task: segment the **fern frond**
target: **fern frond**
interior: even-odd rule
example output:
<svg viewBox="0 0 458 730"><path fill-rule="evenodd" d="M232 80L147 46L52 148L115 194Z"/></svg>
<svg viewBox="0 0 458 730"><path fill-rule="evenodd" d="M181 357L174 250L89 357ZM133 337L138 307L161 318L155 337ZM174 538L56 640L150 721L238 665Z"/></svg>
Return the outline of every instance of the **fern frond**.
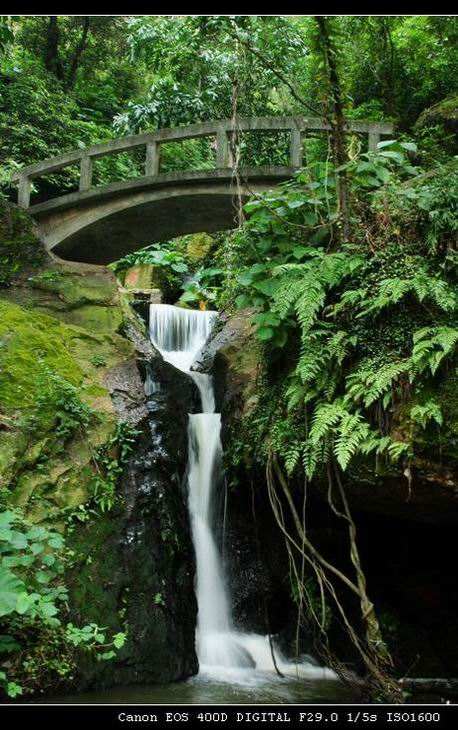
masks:
<svg viewBox="0 0 458 730"><path fill-rule="evenodd" d="M336 426L342 417L346 412L342 405L338 400L331 403L319 403L315 409L312 420L312 425L309 438L312 444L318 444L331 429Z"/></svg>
<svg viewBox="0 0 458 730"><path fill-rule="evenodd" d="M360 413L350 413L346 412L341 419L334 444L334 453L342 470L346 469L351 459L368 436L370 431L369 425Z"/></svg>

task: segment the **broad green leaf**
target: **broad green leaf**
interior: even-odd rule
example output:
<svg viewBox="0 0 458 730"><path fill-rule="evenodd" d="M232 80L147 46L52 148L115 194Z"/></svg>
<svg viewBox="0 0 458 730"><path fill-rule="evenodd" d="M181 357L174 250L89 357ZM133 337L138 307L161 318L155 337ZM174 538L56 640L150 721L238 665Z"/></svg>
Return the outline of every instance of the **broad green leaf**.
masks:
<svg viewBox="0 0 458 730"><path fill-rule="evenodd" d="M0 635L0 653L7 653L18 650L21 648L19 643L15 639L12 635Z"/></svg>
<svg viewBox="0 0 458 730"><path fill-rule="evenodd" d="M45 546L43 543L35 542L30 545L31 552L35 555L37 555L43 552L45 548Z"/></svg>
<svg viewBox="0 0 458 730"><path fill-rule="evenodd" d="M4 616L14 612L16 609L17 600L20 593L24 591L24 582L7 569L0 567L0 616Z"/></svg>
<svg viewBox="0 0 458 730"><path fill-rule="evenodd" d="M61 535L55 534L48 541L49 546L58 549L62 548L64 544L64 541Z"/></svg>
<svg viewBox="0 0 458 730"><path fill-rule="evenodd" d="M99 660L106 661L111 659L115 657L116 653L112 650L97 655L97 659Z"/></svg>
<svg viewBox="0 0 458 730"><path fill-rule="evenodd" d="M377 149L383 149L397 144L397 140L386 140L379 142L377 145Z"/></svg>
<svg viewBox="0 0 458 730"><path fill-rule="evenodd" d="M33 597L25 592L20 593L17 598L16 609L17 613L23 615L34 605L35 601Z"/></svg>
<svg viewBox="0 0 458 730"><path fill-rule="evenodd" d="M241 309L242 308L249 307L251 304L251 299L246 295L244 294L240 294L242 295L237 296L235 301L237 308Z"/></svg>
<svg viewBox="0 0 458 730"><path fill-rule="evenodd" d="M125 633L120 632L120 633L115 634L113 637L113 642L114 646L118 649L125 645L126 637Z"/></svg>
<svg viewBox="0 0 458 730"><path fill-rule="evenodd" d="M15 513L9 510L7 510L3 512L0 512L0 527L1 529L6 528L16 519L16 517Z"/></svg>

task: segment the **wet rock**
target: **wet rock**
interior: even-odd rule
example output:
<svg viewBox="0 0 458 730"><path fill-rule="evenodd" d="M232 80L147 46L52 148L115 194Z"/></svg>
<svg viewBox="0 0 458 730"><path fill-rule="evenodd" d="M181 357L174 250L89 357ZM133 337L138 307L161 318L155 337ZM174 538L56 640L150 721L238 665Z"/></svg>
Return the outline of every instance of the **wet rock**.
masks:
<svg viewBox="0 0 458 730"><path fill-rule="evenodd" d="M130 459L123 482L125 505L125 524L122 551L130 593L128 605L128 621L132 637L129 645L130 653L124 673L129 681L172 681L189 676L197 671L194 637L197 610L194 592L194 558L189 526L185 485L187 458L187 412L193 409L196 394L191 379L179 377L177 371L162 361L153 366L158 391L147 401L149 414L135 452Z"/></svg>
<svg viewBox="0 0 458 730"><path fill-rule="evenodd" d="M237 421L251 410L257 402L257 381L261 356L260 343L255 337L251 321L253 311L246 308L229 317L219 319L212 335L196 359L191 369L201 372L213 371L217 408L223 413L223 443L225 426L231 421Z"/></svg>
<svg viewBox="0 0 458 730"><path fill-rule="evenodd" d="M105 383L110 392L114 407L120 421L127 423L132 426L136 426L142 422L147 416L148 412L146 404L145 388L135 359L131 359L116 366L108 371L105 377Z"/></svg>
<svg viewBox="0 0 458 730"><path fill-rule="evenodd" d="M232 600L232 610L236 625L246 631L263 634L272 633L276 634L284 629L288 621L291 602L287 583L284 577L288 575L288 565L282 537L275 523L273 515L268 504L264 504L261 495L255 496L254 515L250 488L247 483L239 494L232 493L228 495L227 512L227 525L224 543L225 561Z"/></svg>
<svg viewBox="0 0 458 730"><path fill-rule="evenodd" d="M134 423L139 433L134 450L129 458L119 487L122 498L107 530L107 539L92 549L90 569L98 576L96 580L78 576L79 589L89 602L101 604L102 615L98 615L98 622L115 626L121 614L128 627L128 638L126 644L109 667L101 663L86 663L81 688L108 687L123 684L176 681L196 673L195 632L197 608L194 590L194 557L188 516L186 481L188 412L195 409L199 397L192 379L157 357L149 365L155 386L152 395L146 396L140 377L133 364L110 373L114 399L120 417ZM95 596L101 584L106 585L102 596ZM96 539L87 535L84 544Z"/></svg>

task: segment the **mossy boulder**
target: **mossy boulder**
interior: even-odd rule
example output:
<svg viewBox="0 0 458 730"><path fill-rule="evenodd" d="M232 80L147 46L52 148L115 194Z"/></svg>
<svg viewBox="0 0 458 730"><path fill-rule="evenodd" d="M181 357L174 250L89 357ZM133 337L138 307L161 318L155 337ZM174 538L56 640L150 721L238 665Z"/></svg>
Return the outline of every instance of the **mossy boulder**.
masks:
<svg viewBox="0 0 458 730"><path fill-rule="evenodd" d="M238 420L249 414L255 408L258 398L258 391L257 382L262 360L261 342L256 338L252 320L253 310L247 309L239 311L224 319L220 319L212 334L211 338L198 355L191 369L202 372L208 372L212 369L215 374L215 382L218 402L223 414L230 421Z"/></svg>
<svg viewBox="0 0 458 730"><path fill-rule="evenodd" d="M64 534L69 558L65 580L69 590L69 619L79 626L92 622L107 628L107 636L126 630L129 638L114 662L97 662L95 657L82 655L66 690L151 681L170 681L188 676L197 670L194 642L196 608L193 588L194 562L183 483L187 458L187 415L197 397L193 381L164 363L150 343L144 324L130 305L131 293L120 292L114 275L106 268L56 260L43 251L29 216L17 208L5 206L7 233L0 229L0 265L3 277L0 281L0 507L17 506L34 522L51 524ZM157 378L165 384L157 402L147 404L142 376L153 359ZM121 423L137 441L127 464L117 440ZM97 483L104 482L113 469L111 508L97 500ZM41 657L46 655L46 646L35 646Z"/></svg>
<svg viewBox="0 0 458 730"><path fill-rule="evenodd" d="M203 262L214 245L215 242L213 237L203 231L202 233L191 234L185 237L186 243L186 259L192 264L197 264Z"/></svg>
<svg viewBox="0 0 458 730"><path fill-rule="evenodd" d="M458 94L454 94L423 111L416 122L415 126L418 130L434 126L442 126L446 131L458 134Z"/></svg>
<svg viewBox="0 0 458 730"><path fill-rule="evenodd" d="M119 304L119 295L115 277L107 268L53 260L47 256L39 267L25 269L12 281L7 289L0 289L0 299L15 302L25 308L50 314L64 322L82 327L90 332L107 333L115 333L120 330L122 323L122 314Z"/></svg>
<svg viewBox="0 0 458 730"><path fill-rule="evenodd" d="M117 419L105 380L110 369L133 355L133 346L119 335L90 333L79 327L65 324L55 318L0 299L0 411L8 420L8 427L0 429L0 484L2 488L11 487L11 501L27 509L39 520L62 508L73 507L87 500L87 487L93 477L93 451L110 438L116 427ZM55 437L56 416L55 405L52 401L47 402L44 392L50 377L55 377L75 388L82 403L92 410L90 421L84 433L78 430L67 441Z"/></svg>
<svg viewBox="0 0 458 730"><path fill-rule="evenodd" d="M104 268L54 260L44 252L35 234L32 221L26 213L13 206L5 206L5 216L13 219L13 250L22 251L21 244L26 235L28 256L19 254L21 264L10 275L6 286L0 287L0 407L0 485L16 482L16 499L25 506L33 483L58 494L62 478L67 482L71 477L67 468L61 471L66 477L56 478L55 472L63 458L64 444L53 438L55 415L43 402L42 393L49 372L77 389L79 398L94 411L84 442L97 446L115 430L117 419L105 380L110 369L135 355L133 345L118 334L123 320L116 281L112 273ZM80 433L74 437L79 455L85 454ZM32 435L25 425L32 417L36 421ZM85 484L88 475L83 468L79 481ZM84 465L79 457L74 465L79 472ZM65 452L72 453L71 444L65 444ZM82 499L84 490L77 489ZM34 472L39 467L39 479ZM83 463L90 463L88 455ZM46 473L54 470L54 477Z"/></svg>

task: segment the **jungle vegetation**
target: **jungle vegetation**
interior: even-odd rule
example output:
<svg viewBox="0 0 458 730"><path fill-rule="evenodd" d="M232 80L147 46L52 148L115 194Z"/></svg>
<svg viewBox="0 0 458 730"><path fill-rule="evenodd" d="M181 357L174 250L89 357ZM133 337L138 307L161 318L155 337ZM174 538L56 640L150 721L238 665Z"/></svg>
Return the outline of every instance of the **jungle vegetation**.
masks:
<svg viewBox="0 0 458 730"><path fill-rule="evenodd" d="M294 179L240 205L237 229L214 236L200 262L187 255L186 240L155 243L113 265L118 274L139 263L151 263L159 270L169 298L189 306L207 305L229 313L249 307L264 356L259 405L243 428L259 437L240 443L228 457L240 463L250 442L250 458L262 465L272 507L285 536L291 559L291 584L297 600L299 621L313 621L328 660L333 662L326 640L327 607L338 613L360 655L375 696L399 699L390 651L366 587L355 528L347 498L347 474L365 460L376 472L396 468L410 484L418 449L433 441L446 455L454 425L439 388L455 373L458 172L456 165L458 22L453 16L327 17L238 16L64 17L1 17L0 35L0 183L3 199L13 198L10 174L21 165L120 135L226 117L297 114L321 116L331 124L331 133L306 139L304 166ZM83 645L109 659L124 640L122 632L108 639L95 624L78 628L65 619L64 538L51 528L33 526L21 512L10 508L5 490L0 525L2 589L0 650L9 658L0 677L10 695L39 687L36 665L21 663L20 641L37 642L46 657L65 656L69 673L75 669L74 648ZM326 481L330 508L348 525L348 547L354 573L346 575L326 560L309 540L300 505L316 480ZM240 133L234 140L238 170L250 156L256 164L282 164L288 147L280 132L249 141ZM50 378L62 429L85 428L92 416L72 386ZM163 169L203 168L211 163L209 145L195 141L164 146ZM345 118L391 121L397 132L370 153L361 139L345 131ZM97 167L96 180L103 183L135 174L142 160L123 154ZM6 286L22 267L26 253L6 241L0 249L0 286ZM77 170L45 180L35 194L43 196L75 185ZM351 624L339 595L342 587L356 595L361 607L360 625ZM305 576L313 575L318 590L311 591Z"/></svg>

